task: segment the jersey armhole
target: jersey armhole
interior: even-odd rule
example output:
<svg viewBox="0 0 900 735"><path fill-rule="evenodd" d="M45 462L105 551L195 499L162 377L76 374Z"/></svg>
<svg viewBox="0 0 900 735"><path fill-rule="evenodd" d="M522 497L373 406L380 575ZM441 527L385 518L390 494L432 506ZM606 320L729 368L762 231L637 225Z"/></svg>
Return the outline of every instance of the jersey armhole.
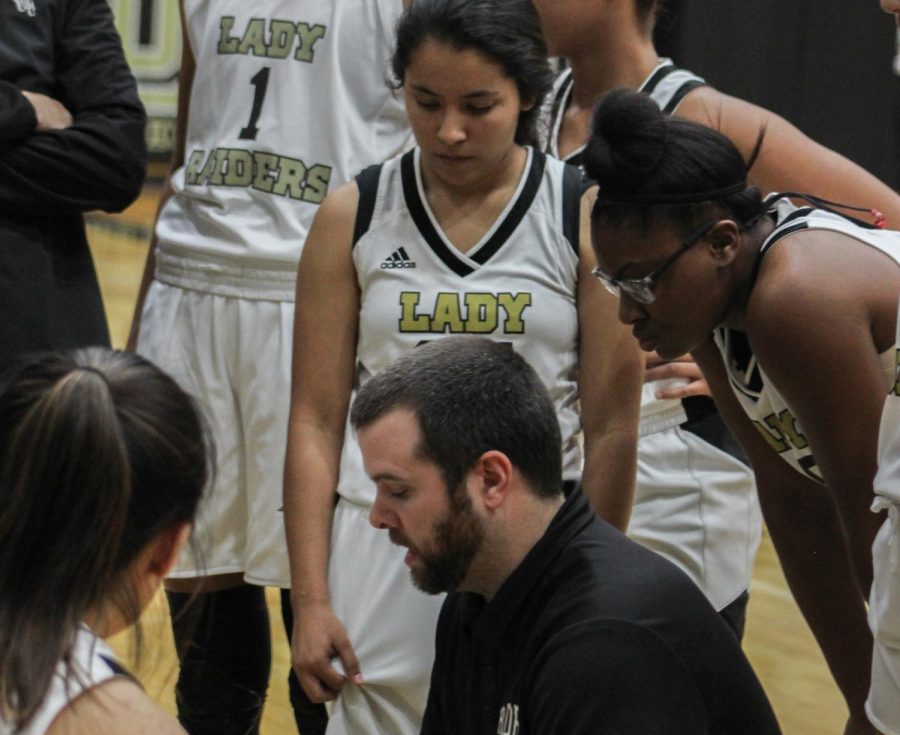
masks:
<svg viewBox="0 0 900 735"><path fill-rule="evenodd" d="M675 93L662 110L667 115L673 114L685 96L693 90L706 85L706 81L694 80L684 83Z"/></svg>
<svg viewBox="0 0 900 735"><path fill-rule="evenodd" d="M352 244L353 247L369 229L374 213L382 164L377 164L368 167L355 177L359 191L359 198L354 228Z"/></svg>
<svg viewBox="0 0 900 735"><path fill-rule="evenodd" d="M580 168L567 164L564 169L563 181L562 226L564 235L575 252L577 258L580 254L580 222L581 200L583 194L590 186L590 182L585 180Z"/></svg>

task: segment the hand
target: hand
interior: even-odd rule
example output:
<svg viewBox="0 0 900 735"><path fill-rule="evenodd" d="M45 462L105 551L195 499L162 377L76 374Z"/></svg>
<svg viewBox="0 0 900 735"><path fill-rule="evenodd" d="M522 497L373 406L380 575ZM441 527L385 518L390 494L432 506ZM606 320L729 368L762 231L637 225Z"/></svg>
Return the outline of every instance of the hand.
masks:
<svg viewBox="0 0 900 735"><path fill-rule="evenodd" d="M707 396L711 395L709 387L700 369L690 355L684 355L672 361L664 361L655 351L648 354L644 382L659 380L681 379L676 383L659 388L656 392L657 399L680 399L685 397L701 395Z"/></svg>
<svg viewBox="0 0 900 735"><path fill-rule="evenodd" d="M881 6L884 11L888 13L900 13L900 0L881 0Z"/></svg>
<svg viewBox="0 0 900 735"><path fill-rule="evenodd" d="M358 661L343 625L327 603L311 603L294 609L295 618L292 639L292 660L294 669L300 684L312 702L323 702L335 700L342 685L348 681L357 685L362 684L363 680ZM335 656L339 657L345 673L341 674L330 662Z"/></svg>
<svg viewBox="0 0 900 735"><path fill-rule="evenodd" d="M43 94L26 91L22 91L23 96L27 99L34 109L37 120L37 130L42 131L66 129L72 125L73 119L71 113L58 101Z"/></svg>
<svg viewBox="0 0 900 735"><path fill-rule="evenodd" d="M867 719L863 716L862 722L857 718L851 717L848 721L844 731L844 735L879 735L879 731L869 723Z"/></svg>

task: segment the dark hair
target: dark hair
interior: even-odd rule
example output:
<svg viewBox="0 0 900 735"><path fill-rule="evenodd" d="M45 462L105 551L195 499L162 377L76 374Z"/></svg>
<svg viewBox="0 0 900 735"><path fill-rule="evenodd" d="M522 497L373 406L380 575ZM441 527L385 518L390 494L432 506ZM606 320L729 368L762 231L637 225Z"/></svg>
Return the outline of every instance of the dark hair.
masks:
<svg viewBox="0 0 900 735"><path fill-rule="evenodd" d="M741 224L748 224L761 214L763 206L759 191L747 183L748 171L762 143L763 130L749 162L745 162L735 145L725 136L711 128L666 114L645 94L619 88L607 94L596 107L592 123L592 133L584 153L584 165L587 175L599 184L599 196L592 213L593 227L603 224L615 227L625 224L648 230L651 224L660 221L674 222L685 228L694 227L699 219L719 213L735 218Z"/></svg>
<svg viewBox="0 0 900 735"><path fill-rule="evenodd" d="M536 142L536 128L542 100L552 87L553 75L547 56L547 50L537 13L531 0L414 0L398 21L396 32L396 45L392 60L393 85L396 90L403 86L411 55L425 41L431 39L448 44L460 50L475 49L495 61L516 84L521 98L524 102L534 101L532 107L520 114L515 140L522 145Z"/></svg>
<svg viewBox="0 0 900 735"><path fill-rule="evenodd" d="M357 429L367 426L392 410L406 407L417 416L423 439L420 450L424 456L438 465L450 491L461 485L467 473L482 454L492 450L503 452L526 480L531 490L539 496L556 497L562 490L562 438L554 406L543 383L527 362L506 343L498 343L485 338L459 336L441 339L418 347L363 384L351 409L351 424Z"/></svg>
<svg viewBox="0 0 900 735"><path fill-rule="evenodd" d="M58 664L65 660L85 615L108 604L130 622L141 613L133 587L126 577L130 565L159 533L193 519L207 479L209 466L204 426L192 399L167 375L136 354L96 348L40 356L20 370L0 398L0 691L0 716L22 728L38 711Z"/></svg>

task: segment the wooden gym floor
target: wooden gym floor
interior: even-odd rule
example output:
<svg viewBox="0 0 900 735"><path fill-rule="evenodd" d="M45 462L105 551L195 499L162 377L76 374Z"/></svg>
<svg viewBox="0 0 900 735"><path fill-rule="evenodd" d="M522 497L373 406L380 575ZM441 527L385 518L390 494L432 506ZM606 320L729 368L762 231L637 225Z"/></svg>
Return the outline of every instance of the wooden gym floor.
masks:
<svg viewBox="0 0 900 735"><path fill-rule="evenodd" d="M786 735L837 735L843 731L846 709L812 637L788 591L768 535L764 535L756 566L751 592L744 648L767 692ZM117 216L93 215L89 216L89 235L103 295L114 347L124 347L140 281L156 207L157 188L149 184L142 196L127 212ZM164 596L159 595L143 617L144 644L140 664L133 669L152 695L174 714L173 688L177 670ZM273 650L272 678L262 728L263 735L279 735L296 732L287 695L286 678L289 665L289 653L280 616L278 594L269 589ZM126 661L130 660L130 635L125 633L112 642Z"/></svg>

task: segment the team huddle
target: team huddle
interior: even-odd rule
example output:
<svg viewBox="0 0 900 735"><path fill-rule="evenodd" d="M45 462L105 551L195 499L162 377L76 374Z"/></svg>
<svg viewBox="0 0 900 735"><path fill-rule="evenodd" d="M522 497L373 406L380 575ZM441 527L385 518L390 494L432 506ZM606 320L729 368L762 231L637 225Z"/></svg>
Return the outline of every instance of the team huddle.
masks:
<svg viewBox="0 0 900 735"><path fill-rule="evenodd" d="M127 201L79 192L74 171L97 177L134 147L121 132L103 133L122 153L87 156L105 130L136 130L144 115L126 85L85 107L78 98L127 70L105 0L59 0L58 5L0 3L0 169L28 179L26 162L52 154L61 173L24 190L59 217L38 291L17 280L17 311L42 310L44 333L0 331L0 498L0 734L90 732L244 735L259 732L272 655L265 586L278 587L293 665L288 684L295 725L303 735L601 733L781 733L765 692L741 648L752 571L764 518L796 602L812 630L849 710L845 733L900 733L900 232L900 196L860 167L817 144L776 114L724 94L657 53L651 37L661 0L265 0L181 0L183 45L173 166L164 186L127 351L110 351L102 319L79 331L66 326L73 313L95 314L99 297L80 218L85 210L123 208ZM166 590L178 657L177 722L151 701L102 640L136 622L161 584ZM34 212L0 201L0 234L32 247ZM25 75L20 60L51 53L73 65L69 89L44 68ZM0 248L15 274L40 267ZM87 39L77 55L57 50L75 37ZM79 279L58 276L77 254Z"/></svg>

